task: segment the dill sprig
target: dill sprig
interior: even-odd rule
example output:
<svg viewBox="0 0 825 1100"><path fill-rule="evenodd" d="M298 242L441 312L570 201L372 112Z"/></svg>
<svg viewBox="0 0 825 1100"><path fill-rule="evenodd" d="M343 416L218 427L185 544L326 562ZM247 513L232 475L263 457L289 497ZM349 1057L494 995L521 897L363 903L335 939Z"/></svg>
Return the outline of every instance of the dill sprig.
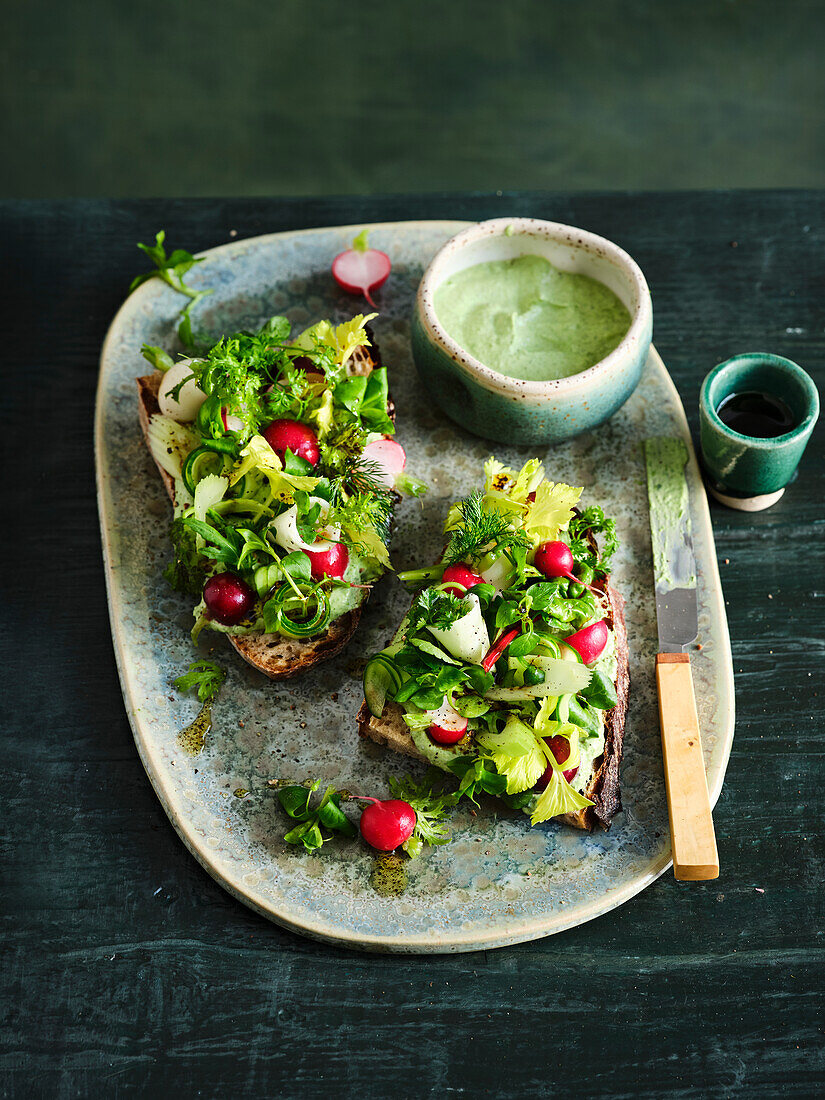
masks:
<svg viewBox="0 0 825 1100"><path fill-rule="evenodd" d="M531 544L524 532L513 530L507 517L495 509L489 510L484 509L484 497L482 491L475 491L458 505L459 518L455 523L443 558L444 564L448 565L487 553L497 554L519 546L529 548Z"/></svg>

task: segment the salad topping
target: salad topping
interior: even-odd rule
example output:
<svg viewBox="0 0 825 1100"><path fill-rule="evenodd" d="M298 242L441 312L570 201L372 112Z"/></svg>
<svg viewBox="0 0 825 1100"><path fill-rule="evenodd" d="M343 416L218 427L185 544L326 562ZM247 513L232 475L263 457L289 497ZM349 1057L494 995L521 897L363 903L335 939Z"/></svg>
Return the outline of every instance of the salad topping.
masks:
<svg viewBox="0 0 825 1100"><path fill-rule="evenodd" d="M365 374L354 370L358 349L371 346L367 326L375 313L335 326L324 320L291 340L289 320L275 316L257 332L239 332L221 339L202 356L174 362L155 348L143 348L145 357L164 374L157 397L161 412L150 419L149 438L154 458L175 480L174 560L165 573L174 587L196 596L194 638L205 627L235 635L267 631L301 639L323 632L332 621L361 604L369 587L390 564L387 548L393 489L419 495L425 485L402 472L406 461L389 414L386 370L381 366Z"/></svg>
<svg viewBox="0 0 825 1100"><path fill-rule="evenodd" d="M615 526L599 508L576 509L583 489L549 481L535 458L516 471L491 458L485 465L485 486L451 508L445 525L446 545L440 561L431 567L399 574L416 592L411 607L391 645L371 659L365 671L365 696L372 714L380 716L388 699L399 705L416 747L429 761L460 778L459 790L471 797L480 789L497 795L529 813L534 824L593 805L585 793L604 746L604 713L616 704L614 646L605 587L610 559L616 548Z"/></svg>

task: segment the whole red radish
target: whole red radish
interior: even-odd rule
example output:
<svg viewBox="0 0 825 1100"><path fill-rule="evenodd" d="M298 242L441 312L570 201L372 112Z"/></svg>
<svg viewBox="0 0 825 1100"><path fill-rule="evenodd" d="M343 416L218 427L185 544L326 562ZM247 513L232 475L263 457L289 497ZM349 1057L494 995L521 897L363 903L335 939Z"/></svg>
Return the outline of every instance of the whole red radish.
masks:
<svg viewBox="0 0 825 1100"><path fill-rule="evenodd" d="M374 475L377 483L388 489L394 489L396 476L401 473L406 464L406 454L402 446L396 440L386 437L370 442L364 449L363 454L364 459L378 467L378 472Z"/></svg>
<svg viewBox="0 0 825 1100"><path fill-rule="evenodd" d="M204 585L203 596L207 611L212 618L222 625L228 626L237 624L252 611L255 601L255 594L248 584L240 577L230 572L224 572L211 576Z"/></svg>
<svg viewBox="0 0 825 1100"><path fill-rule="evenodd" d="M568 545L559 539L543 543L536 550L534 558L534 566L548 578L559 578L564 577L576 583L583 584L573 573L574 559ZM590 585L584 585L587 587L592 589Z"/></svg>
<svg viewBox="0 0 825 1100"><path fill-rule="evenodd" d="M312 577L316 579L326 576L341 579L345 573L349 560L348 548L342 543L333 543L328 549L320 551L305 550L310 560Z"/></svg>
<svg viewBox="0 0 825 1100"><path fill-rule="evenodd" d="M354 240L351 248L337 255L332 264L332 273L335 280L343 289L351 293L362 293L371 306L376 307L370 292L382 286L391 272L391 262L386 253L369 247L367 230L363 230Z"/></svg>
<svg viewBox="0 0 825 1100"><path fill-rule="evenodd" d="M297 456L315 466L319 460L320 454L317 437L310 427L298 421L287 419L276 419L260 432L272 448L283 461L287 449Z"/></svg>
<svg viewBox="0 0 825 1100"><path fill-rule="evenodd" d="M558 764L563 764L570 754L570 744L566 737L555 735L546 742ZM554 769L549 765L536 784L537 789L545 789L552 777ZM578 771L578 767L563 771L563 775L567 783L571 781Z"/></svg>
<svg viewBox="0 0 825 1100"><path fill-rule="evenodd" d="M398 799L380 800L363 796L354 796L365 798L370 804L363 810L360 822L360 830L363 837L372 847L380 851L392 851L402 845L412 834L415 828L417 819L415 811L407 802Z"/></svg>
<svg viewBox="0 0 825 1100"><path fill-rule="evenodd" d="M607 644L609 636L609 630L605 620L600 620L564 638L564 644L572 648L579 654L586 665L592 664L600 657Z"/></svg>
<svg viewBox="0 0 825 1100"><path fill-rule="evenodd" d="M472 570L463 561L449 566L445 569L442 578L443 583L452 582L463 587L449 587L444 590L459 596L465 595L463 589L469 589L483 582L483 578Z"/></svg>

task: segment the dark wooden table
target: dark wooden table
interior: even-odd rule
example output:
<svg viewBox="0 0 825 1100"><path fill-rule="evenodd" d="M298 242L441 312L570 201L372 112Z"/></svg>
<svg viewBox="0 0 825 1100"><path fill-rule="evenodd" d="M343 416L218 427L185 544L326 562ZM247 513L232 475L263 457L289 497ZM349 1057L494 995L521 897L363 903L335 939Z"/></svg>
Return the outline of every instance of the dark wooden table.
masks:
<svg viewBox="0 0 825 1100"><path fill-rule="evenodd" d="M172 242L195 250L262 232L358 221L527 214L583 225L625 245L646 271L655 301L655 341L682 395L694 430L699 382L709 368L735 352L762 348L789 356L825 380L825 194L797 192L594 195L521 194L281 200L6 203L0 206L4 473L2 704L2 951L0 1076L3 1096L349 1096L636 1097L659 1098L813 1096L825 1086L822 1032L823 950L823 673L825 441L816 431L796 482L776 508L753 517L712 507L733 645L738 715L735 743L716 819L722 874L716 883L679 885L669 874L618 911L565 934L510 949L449 957L370 957L318 945L276 928L232 899L191 859L170 827L139 763L121 700L109 633L93 482L92 424L99 346L132 275L144 266L133 246L164 225Z"/></svg>

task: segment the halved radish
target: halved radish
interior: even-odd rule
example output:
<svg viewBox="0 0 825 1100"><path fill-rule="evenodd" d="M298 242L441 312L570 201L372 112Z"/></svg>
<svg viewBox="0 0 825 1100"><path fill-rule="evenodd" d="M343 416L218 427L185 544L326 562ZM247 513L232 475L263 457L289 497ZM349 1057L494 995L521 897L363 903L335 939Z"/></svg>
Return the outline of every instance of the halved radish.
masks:
<svg viewBox="0 0 825 1100"><path fill-rule="evenodd" d="M367 231L363 230L354 240L351 248L337 255L332 264L332 273L335 280L343 289L351 293L362 293L371 306L376 307L370 292L381 286L389 276L391 269L391 262L386 253L369 247L367 240Z"/></svg>
<svg viewBox="0 0 825 1100"><path fill-rule="evenodd" d="M375 477L377 483L390 490L394 488L396 476L402 472L406 464L406 454L402 446L396 441L388 437L383 437L367 444L363 452L364 459L380 468Z"/></svg>
<svg viewBox="0 0 825 1100"><path fill-rule="evenodd" d="M564 638L564 644L577 652L581 657L585 665L590 665L600 657L607 644L609 636L609 629L605 620L600 620Z"/></svg>
<svg viewBox="0 0 825 1100"><path fill-rule="evenodd" d="M193 421L207 396L199 387L194 377L191 365L194 361L190 358L179 361L166 372L161 380L157 399L160 410L163 415L184 423ZM176 398L171 394L181 383L188 379L181 387Z"/></svg>
<svg viewBox="0 0 825 1100"><path fill-rule="evenodd" d="M468 724L468 720L457 712L445 699L437 710L428 712L432 720L428 730L428 735L435 743L445 745L455 744L465 736Z"/></svg>
<svg viewBox="0 0 825 1100"><path fill-rule="evenodd" d="M349 560L348 548L342 543L331 543L328 549L320 550L313 550L309 549L304 551L310 559L312 576L316 579L326 576L341 579L345 573Z"/></svg>
<svg viewBox="0 0 825 1100"><path fill-rule="evenodd" d="M445 568L442 579L445 584L452 582L455 586L446 588L445 590L459 596L464 595L465 591L483 582L483 578L472 570L463 562L458 562Z"/></svg>

